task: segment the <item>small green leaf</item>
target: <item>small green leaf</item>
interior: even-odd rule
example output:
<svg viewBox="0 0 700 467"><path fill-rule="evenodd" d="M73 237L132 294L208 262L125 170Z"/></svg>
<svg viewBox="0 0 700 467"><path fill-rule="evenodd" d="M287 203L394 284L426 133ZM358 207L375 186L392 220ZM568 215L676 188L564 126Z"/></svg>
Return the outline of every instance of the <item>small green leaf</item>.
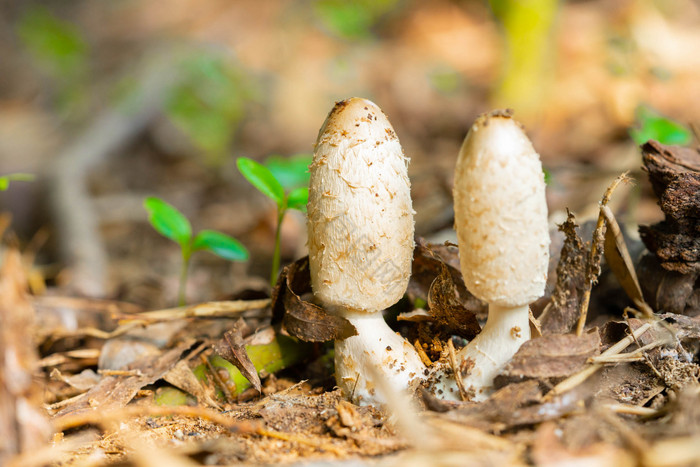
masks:
<svg viewBox="0 0 700 467"><path fill-rule="evenodd" d="M149 221L156 231L168 238L178 243L184 248L188 246L192 236L192 232L191 225L188 219L179 211L175 207L156 197L149 197L144 200L144 206L149 214Z"/></svg>
<svg viewBox="0 0 700 467"><path fill-rule="evenodd" d="M202 230L196 236L193 243L193 251L204 250L231 261L244 261L249 258L249 254L246 248L236 239L220 232L211 230Z"/></svg>
<svg viewBox="0 0 700 467"><path fill-rule="evenodd" d="M277 203L278 207L282 207L284 202L284 189L280 183L269 169L263 165L249 158L238 158L237 163L239 170L247 180L261 192L268 197Z"/></svg>
<svg viewBox="0 0 700 467"><path fill-rule="evenodd" d="M7 177L0 177L0 191L5 191L8 189L9 185L9 178Z"/></svg>
<svg viewBox="0 0 700 467"><path fill-rule="evenodd" d="M307 187L302 187L296 189L289 193L287 201L288 208L292 209L296 209L303 212L306 212L306 208L308 201L308 197L309 193Z"/></svg>
<svg viewBox="0 0 700 467"><path fill-rule="evenodd" d="M665 117L652 109L644 105L640 105L636 110L637 127L630 129L630 135L635 142L639 145L643 144L650 140L655 140L663 144L672 145L684 145L689 143L692 139L692 134L686 127Z"/></svg>
<svg viewBox="0 0 700 467"><path fill-rule="evenodd" d="M292 190L301 187L308 186L310 175L308 168L313 161L313 156L309 154L297 154L290 157L285 157L277 155L272 155L266 159L264 165L269 168L272 173L285 190Z"/></svg>

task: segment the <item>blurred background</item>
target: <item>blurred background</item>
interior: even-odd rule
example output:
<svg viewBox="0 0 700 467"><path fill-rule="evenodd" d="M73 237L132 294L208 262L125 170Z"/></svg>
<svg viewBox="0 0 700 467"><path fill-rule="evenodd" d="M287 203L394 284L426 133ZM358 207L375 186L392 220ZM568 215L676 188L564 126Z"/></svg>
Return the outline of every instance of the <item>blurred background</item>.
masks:
<svg viewBox="0 0 700 467"><path fill-rule="evenodd" d="M154 194L183 210L197 229L214 228L240 239L252 253L248 263L230 263L207 254L196 258L191 271L190 302L224 297L247 288L264 287L273 250L276 216L275 205L255 190L237 171L236 158L247 157L271 164L289 158L305 165L322 122L335 101L354 95L370 98L386 111L409 157L418 235L441 241L452 238L451 178L459 147L474 117L495 107L510 107L525 126L548 171L551 219L561 221L567 206L582 220L593 213L607 183L626 169L640 182L620 195L615 210L634 236L637 223L650 223L663 217L646 187L637 144L651 136L669 143L690 144L700 119L700 3L690 0L435 0L286 0L38 1L0 1L0 175L19 172L35 174L35 182L16 181L0 195L4 224L15 232L34 273L36 294L44 283L75 293L129 300L152 308L173 304L180 258L177 247L150 228L142 202ZM305 221L302 213L289 212L282 229L282 256L285 263L305 254Z"/></svg>

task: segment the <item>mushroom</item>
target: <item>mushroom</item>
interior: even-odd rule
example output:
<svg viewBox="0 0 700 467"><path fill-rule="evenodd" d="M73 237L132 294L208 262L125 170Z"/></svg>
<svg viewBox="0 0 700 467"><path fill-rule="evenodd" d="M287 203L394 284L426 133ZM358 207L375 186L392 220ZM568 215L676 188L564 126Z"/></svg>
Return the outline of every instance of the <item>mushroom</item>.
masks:
<svg viewBox="0 0 700 467"><path fill-rule="evenodd" d="M346 318L355 328L358 334L335 342L336 381L347 397L360 404L383 403L389 395L380 394L371 376L381 373L392 390L404 390L418 377L423 378L425 368L414 347L391 329L384 320L382 311L397 302L405 292L410 274L414 244L414 225L406 158L396 135L387 118L378 106L366 99L352 98L336 103L319 132L310 171L308 214L308 239L311 282L314 296L329 313Z"/></svg>
<svg viewBox="0 0 700 467"><path fill-rule="evenodd" d="M461 269L466 286L473 295L489 303L488 320L480 333L456 354L458 376L462 378L462 389L471 400L485 400L491 392L494 379L523 343L530 339L529 304L543 295L547 273L550 239L548 233L544 175L539 157L519 123L512 119L510 111L496 111L480 116L472 126L461 148L456 167L454 187L455 225L458 236ZM434 389L445 398L456 398L459 394L455 387L455 381L447 376L443 368Z"/></svg>

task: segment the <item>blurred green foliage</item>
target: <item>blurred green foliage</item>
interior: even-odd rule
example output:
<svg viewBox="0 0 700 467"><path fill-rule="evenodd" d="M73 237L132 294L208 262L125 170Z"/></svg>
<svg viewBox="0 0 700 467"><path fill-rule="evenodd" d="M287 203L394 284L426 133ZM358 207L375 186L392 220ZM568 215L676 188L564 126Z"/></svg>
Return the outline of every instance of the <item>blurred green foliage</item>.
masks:
<svg viewBox="0 0 700 467"><path fill-rule="evenodd" d="M201 52L196 56L192 56L183 62L179 83L171 93L166 104L167 115L176 126L187 135L196 147L204 153L207 164L218 167L224 162L238 126L243 118L247 101L253 96L253 91L244 74L236 65L217 54Z"/></svg>
<svg viewBox="0 0 700 467"><path fill-rule="evenodd" d="M354 40L366 40L372 38L371 28L376 24L381 17L398 6L400 0L316 0L313 5L314 12L325 28L334 34L345 39Z"/></svg>
<svg viewBox="0 0 700 467"><path fill-rule="evenodd" d="M433 88L444 95L451 95L457 92L463 84L463 80L461 74L451 67L446 66L442 66L436 68L429 72L428 77Z"/></svg>
<svg viewBox="0 0 700 467"><path fill-rule="evenodd" d="M30 7L24 13L18 22L17 33L22 44L27 51L38 68L52 80L56 86L56 92L57 104L61 110L68 111L86 102L85 84L87 80L89 64L89 45L77 27L70 23L59 19L47 9L42 7Z"/></svg>
<svg viewBox="0 0 700 467"><path fill-rule="evenodd" d="M643 144L650 140L655 140L663 144L674 145L687 145L692 139L692 134L689 129L678 123L664 116L645 105L640 105L636 111L636 125L629 130L630 135L637 145Z"/></svg>
<svg viewBox="0 0 700 467"><path fill-rule="evenodd" d="M25 173L15 173L1 176L0 177L0 191L6 191L9 187L11 181L33 181L35 178L33 174Z"/></svg>

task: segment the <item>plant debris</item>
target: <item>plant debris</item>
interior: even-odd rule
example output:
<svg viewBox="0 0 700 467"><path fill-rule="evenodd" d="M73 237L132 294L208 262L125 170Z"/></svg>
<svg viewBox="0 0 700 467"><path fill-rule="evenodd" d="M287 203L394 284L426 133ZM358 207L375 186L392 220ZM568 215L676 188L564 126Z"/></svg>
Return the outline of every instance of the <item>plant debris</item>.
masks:
<svg viewBox="0 0 700 467"><path fill-rule="evenodd" d="M661 265L665 269L683 274L699 273L700 269L700 150L663 145L654 141L650 141L642 146L644 167L647 172L660 206L665 216L665 220L652 226L640 226L640 234L647 248L657 256Z"/></svg>

